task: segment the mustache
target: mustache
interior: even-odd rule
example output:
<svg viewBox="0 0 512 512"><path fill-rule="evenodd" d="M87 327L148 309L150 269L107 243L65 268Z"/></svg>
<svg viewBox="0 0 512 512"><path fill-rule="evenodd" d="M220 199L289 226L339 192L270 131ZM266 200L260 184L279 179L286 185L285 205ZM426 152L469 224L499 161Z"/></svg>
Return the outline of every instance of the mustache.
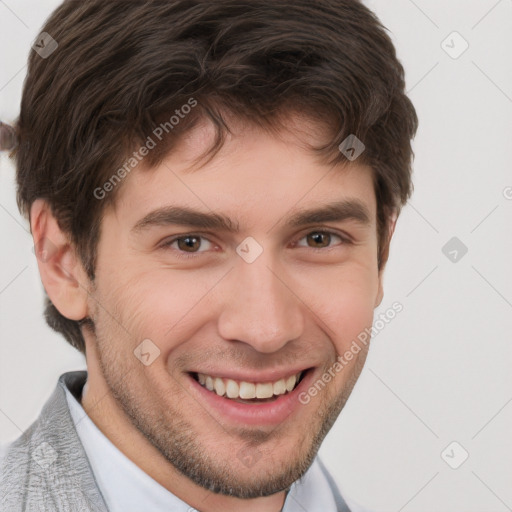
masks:
<svg viewBox="0 0 512 512"><path fill-rule="evenodd" d="M301 365L308 366L316 366L319 362L317 349L300 347L291 347L284 349L278 353L262 353L257 351L249 345L229 347L219 347L190 349L185 353L178 356L173 360L173 365L179 370L186 371L196 365L203 365L214 364L219 366L226 365L236 365L238 369L259 370L273 368L283 368ZM327 366L336 360L337 354L333 349L328 361L324 359L320 362Z"/></svg>
<svg viewBox="0 0 512 512"><path fill-rule="evenodd" d="M300 360L297 355L289 351L285 354L265 354L259 353L249 346L243 347L200 349L178 356L175 360L175 365L185 370L193 364L211 363L213 362L235 364L239 367L255 369L268 368L273 365L278 366L288 366L296 363Z"/></svg>

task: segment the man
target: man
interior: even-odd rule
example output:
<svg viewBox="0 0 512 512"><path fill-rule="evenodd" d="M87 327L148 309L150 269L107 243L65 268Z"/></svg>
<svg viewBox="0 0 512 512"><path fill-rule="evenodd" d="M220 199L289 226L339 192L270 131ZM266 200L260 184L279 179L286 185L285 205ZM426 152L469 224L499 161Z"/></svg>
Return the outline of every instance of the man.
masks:
<svg viewBox="0 0 512 512"><path fill-rule="evenodd" d="M47 295L46 320L86 357L87 372L64 373L37 421L8 450L2 465L1 510L202 511L349 511L333 480L316 455L321 444L347 400L363 366L369 345L363 342L342 365L340 356L371 326L374 308L383 300L382 276L397 215L411 193L411 140L418 126L415 111L404 93L403 71L388 35L373 14L356 0L187 0L141 1L67 0L48 19L30 57L19 118L14 128L19 207L29 218L42 281ZM4 124L2 140L13 140Z"/></svg>

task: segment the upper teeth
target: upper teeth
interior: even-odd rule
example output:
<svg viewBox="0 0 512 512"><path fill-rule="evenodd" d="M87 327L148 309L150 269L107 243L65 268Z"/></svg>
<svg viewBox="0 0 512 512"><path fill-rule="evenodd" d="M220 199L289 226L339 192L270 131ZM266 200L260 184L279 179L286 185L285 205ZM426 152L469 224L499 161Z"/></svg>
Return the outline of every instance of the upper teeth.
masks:
<svg viewBox="0 0 512 512"><path fill-rule="evenodd" d="M240 381L235 381L231 379L225 379L204 374L198 373L198 379L199 383L211 391L215 391L217 395L235 399L239 398L244 399L250 399L257 398L261 399L270 398L274 395L281 395L293 390L300 378L302 371L297 374L274 382L259 383Z"/></svg>

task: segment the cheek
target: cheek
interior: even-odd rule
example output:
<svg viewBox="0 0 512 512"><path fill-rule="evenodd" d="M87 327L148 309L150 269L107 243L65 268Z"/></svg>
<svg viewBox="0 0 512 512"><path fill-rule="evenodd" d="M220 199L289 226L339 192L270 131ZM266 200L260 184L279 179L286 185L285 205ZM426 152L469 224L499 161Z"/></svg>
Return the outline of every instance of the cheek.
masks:
<svg viewBox="0 0 512 512"><path fill-rule="evenodd" d="M315 286L304 292L305 302L311 304L310 308L321 321L320 326L324 327L327 334L335 345L338 352L343 351L357 338L359 334L372 325L375 301L378 291L378 271L370 271L367 267L353 265L348 269L335 272L316 273L314 279L308 282L314 282ZM305 299L309 296L309 300Z"/></svg>
<svg viewBox="0 0 512 512"><path fill-rule="evenodd" d="M112 274L102 283L104 304L117 312L116 318L131 338L143 340L149 338L163 351L173 348L179 341L189 336L195 325L199 326L207 319L202 316L205 310L206 296L218 280L217 276L199 276L192 273L171 271L167 269L153 269L146 271L139 271L128 276L127 272L120 274Z"/></svg>

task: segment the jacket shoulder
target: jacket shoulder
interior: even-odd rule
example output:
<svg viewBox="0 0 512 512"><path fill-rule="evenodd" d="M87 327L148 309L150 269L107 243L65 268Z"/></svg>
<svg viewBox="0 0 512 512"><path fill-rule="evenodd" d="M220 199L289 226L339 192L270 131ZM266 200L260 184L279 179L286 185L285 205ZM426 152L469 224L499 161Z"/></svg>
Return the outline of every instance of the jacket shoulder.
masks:
<svg viewBox="0 0 512 512"><path fill-rule="evenodd" d="M53 393L44 406L38 418L23 434L0 453L0 510L6 510L10 512L55 511L85 511L106 512L106 507L97 486L87 458L79 439L68 407L65 388L66 376L74 376L76 381L77 375L84 372L72 372L61 377Z"/></svg>

